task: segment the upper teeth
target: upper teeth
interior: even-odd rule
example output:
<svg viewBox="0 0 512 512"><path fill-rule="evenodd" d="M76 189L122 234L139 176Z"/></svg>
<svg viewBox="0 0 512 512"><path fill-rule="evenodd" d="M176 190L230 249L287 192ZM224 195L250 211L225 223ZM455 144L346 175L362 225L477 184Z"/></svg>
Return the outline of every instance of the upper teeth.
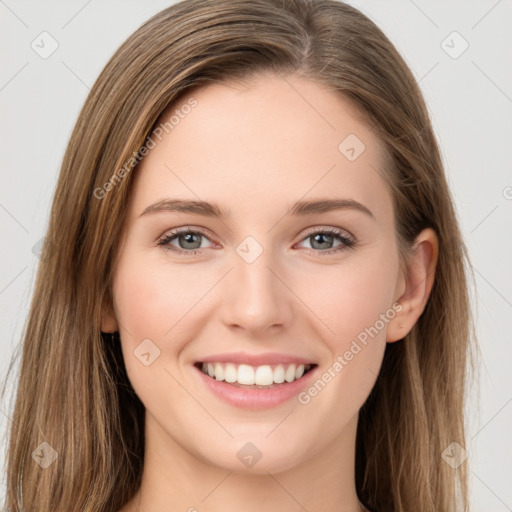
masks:
<svg viewBox="0 0 512 512"><path fill-rule="evenodd" d="M270 385L274 383L292 382L301 377L305 372L311 368L310 364L305 365L288 364L284 365L280 364L274 366L268 365L264 365L255 367L244 364L236 365L233 363L224 363L217 362L213 363L202 363L202 371L218 381L225 381L229 383L236 383L247 385Z"/></svg>

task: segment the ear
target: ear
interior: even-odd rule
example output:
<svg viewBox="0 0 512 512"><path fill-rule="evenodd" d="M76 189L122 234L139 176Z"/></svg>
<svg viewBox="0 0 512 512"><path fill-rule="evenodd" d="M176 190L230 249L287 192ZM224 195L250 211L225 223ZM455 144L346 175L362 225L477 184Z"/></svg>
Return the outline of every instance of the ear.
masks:
<svg viewBox="0 0 512 512"><path fill-rule="evenodd" d="M110 294L106 294L102 302L102 310L101 327L101 331L107 333L117 332L119 329L119 327L114 310L112 300L107 296Z"/></svg>
<svg viewBox="0 0 512 512"><path fill-rule="evenodd" d="M388 342L393 342L402 339L411 331L424 309L433 286L438 258L438 239L434 230L426 227L417 237L413 245L412 253L407 263L407 275L401 277L396 300L403 307L388 324L388 328L386 333Z"/></svg>

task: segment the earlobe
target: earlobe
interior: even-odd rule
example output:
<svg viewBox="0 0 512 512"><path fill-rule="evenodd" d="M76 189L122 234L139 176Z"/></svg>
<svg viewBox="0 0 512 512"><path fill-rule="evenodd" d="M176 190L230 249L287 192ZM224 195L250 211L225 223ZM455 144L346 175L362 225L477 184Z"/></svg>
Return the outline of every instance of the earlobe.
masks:
<svg viewBox="0 0 512 512"><path fill-rule="evenodd" d="M110 333L118 331L119 329L118 323L116 319L112 304L112 303L104 298L102 310L101 327L101 331L105 333Z"/></svg>
<svg viewBox="0 0 512 512"><path fill-rule="evenodd" d="M438 258L438 239L434 229L426 228L419 234L414 243L411 256L407 264L407 275L402 278L405 282L405 289L397 300L402 308L388 325L387 334L387 342L393 342L404 338L412 329L424 310L433 287Z"/></svg>

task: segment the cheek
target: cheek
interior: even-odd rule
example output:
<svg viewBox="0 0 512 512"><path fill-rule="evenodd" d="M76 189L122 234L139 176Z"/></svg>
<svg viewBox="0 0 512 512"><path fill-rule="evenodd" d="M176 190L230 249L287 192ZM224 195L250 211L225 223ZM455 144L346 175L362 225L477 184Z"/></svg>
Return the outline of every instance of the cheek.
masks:
<svg viewBox="0 0 512 512"><path fill-rule="evenodd" d="M207 290L208 280L202 287L194 280L190 281L190 272L180 271L147 258L132 254L120 262L114 281L114 292L117 316L121 333L122 345L126 367L135 388L141 391L147 386L153 387L158 376L166 381L165 386L169 385L169 376L161 373L163 368L171 368L188 340L195 335L194 326L190 325L187 314Z"/></svg>
<svg viewBox="0 0 512 512"><path fill-rule="evenodd" d="M314 293L315 306L314 310L322 312L320 316L329 329L333 347L338 351L345 350L352 340L357 339L364 340L366 332L369 339L385 340L387 326L394 313L392 306L395 288L397 264L392 260L386 261L381 258L374 257L347 266L331 267L323 280L325 285L321 287L321 293Z"/></svg>
<svg viewBox="0 0 512 512"><path fill-rule="evenodd" d="M176 373L175 361L190 338L195 336L196 323L191 324L189 319L193 317L192 309L211 286L210 280L191 279L191 266L184 265L182 269L172 266L159 258L152 258L133 252L125 256L119 263L114 281L114 291L116 310L121 335L124 360L131 383L138 395L149 410L154 410L164 406L164 398L155 394L155 390L167 390L170 395L187 403L186 397L181 397L183 390L170 375L174 375L181 379Z"/></svg>
<svg viewBox="0 0 512 512"><path fill-rule="evenodd" d="M190 267L186 265L180 269L178 265L166 264L158 257L150 258L134 254L120 263L115 279L114 292L116 299L117 315L122 325L127 333L132 333L133 337L153 337L160 340L170 338L170 333L187 312L207 291L209 284L208 280L201 287L201 280L196 278L191 279Z"/></svg>
<svg viewBox="0 0 512 512"><path fill-rule="evenodd" d="M204 313L204 308L208 301L208 295L216 281L217 269L212 269L206 265L201 268L192 264L179 264L169 261L165 254L154 251L150 254L134 249L126 251L117 266L114 282L115 309L120 328L125 364L135 389L141 390L156 385L156 377L165 379L161 384L166 387L175 382L162 369L180 373L178 362L185 348L200 334L205 325L199 320ZM140 356L149 352L150 365L145 366L149 356Z"/></svg>
<svg viewBox="0 0 512 512"><path fill-rule="evenodd" d="M324 362L326 370L320 377L320 381L317 386L318 390L311 390L313 395L323 389L331 389L325 393L321 392L324 400L337 410L341 405L354 412L364 403L374 384L379 371L386 346L386 332L390 321L396 314L393 303L398 267L398 261L393 255L377 249L367 253L367 257L352 260L345 265L330 266L316 283L326 283L320 289L309 286L312 311L321 312L319 316L329 329L321 329L326 333L324 341L328 349L329 359Z"/></svg>
<svg viewBox="0 0 512 512"><path fill-rule="evenodd" d="M299 403L304 404L303 417L305 422L314 423L313 431L320 429L328 440L334 437L357 413L368 397L375 384L380 368L386 346L386 322L379 319L387 311L391 294L388 289L391 283L380 265L379 271L366 266L364 272L346 272L347 268L339 270L338 279L332 279L328 287L323 287L323 293L317 295L315 307L322 312L320 316L329 329L323 339L328 355L322 362L323 370L309 388L305 389L299 396ZM330 419L326 427L325 415Z"/></svg>

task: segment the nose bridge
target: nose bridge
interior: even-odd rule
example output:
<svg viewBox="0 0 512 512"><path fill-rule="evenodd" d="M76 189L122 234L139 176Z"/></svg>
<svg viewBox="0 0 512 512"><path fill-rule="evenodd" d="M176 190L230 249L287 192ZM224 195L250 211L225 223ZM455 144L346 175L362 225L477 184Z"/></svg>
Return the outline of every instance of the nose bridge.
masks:
<svg viewBox="0 0 512 512"><path fill-rule="evenodd" d="M290 295L287 291L285 286L276 275L279 266L271 250L263 247L254 239L247 237L236 249L234 256L234 267L231 273L229 298L224 320L229 324L235 324L249 330L263 330L274 325L282 325L288 323L291 313Z"/></svg>

